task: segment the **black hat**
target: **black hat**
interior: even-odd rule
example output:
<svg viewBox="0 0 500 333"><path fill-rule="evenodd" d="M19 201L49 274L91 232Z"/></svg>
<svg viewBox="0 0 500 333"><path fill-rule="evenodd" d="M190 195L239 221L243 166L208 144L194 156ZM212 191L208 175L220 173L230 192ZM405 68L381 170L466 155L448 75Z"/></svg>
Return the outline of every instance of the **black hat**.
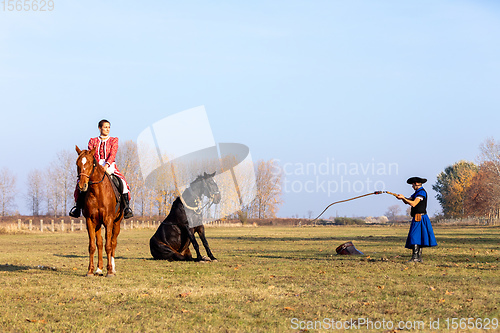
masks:
<svg viewBox="0 0 500 333"><path fill-rule="evenodd" d="M424 184L423 183L427 182L427 179L418 177L412 177L407 180L408 185L409 184L418 183Z"/></svg>

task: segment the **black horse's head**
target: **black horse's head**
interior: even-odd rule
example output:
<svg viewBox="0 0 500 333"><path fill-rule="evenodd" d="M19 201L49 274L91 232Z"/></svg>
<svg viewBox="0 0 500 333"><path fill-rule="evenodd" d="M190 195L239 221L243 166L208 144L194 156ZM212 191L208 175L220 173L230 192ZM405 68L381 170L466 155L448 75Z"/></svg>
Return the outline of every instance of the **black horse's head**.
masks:
<svg viewBox="0 0 500 333"><path fill-rule="evenodd" d="M211 174L204 173L204 174L197 177L190 185L191 190L195 193L201 198L203 195L212 200L213 203L217 204L221 201L221 196L218 187L213 178L215 176L215 172Z"/></svg>

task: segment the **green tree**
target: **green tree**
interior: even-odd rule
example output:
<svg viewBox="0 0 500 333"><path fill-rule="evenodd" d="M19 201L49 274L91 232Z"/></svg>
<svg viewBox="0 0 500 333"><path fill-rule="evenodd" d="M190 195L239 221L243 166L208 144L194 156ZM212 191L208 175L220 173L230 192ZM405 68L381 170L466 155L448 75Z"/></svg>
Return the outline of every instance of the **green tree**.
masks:
<svg viewBox="0 0 500 333"><path fill-rule="evenodd" d="M441 205L444 215L447 217L457 218L465 216L466 200L467 189L472 185L472 180L478 171L478 167L472 162L462 160L450 166L446 167L444 171L437 176L437 181L432 187L437 193L436 197Z"/></svg>

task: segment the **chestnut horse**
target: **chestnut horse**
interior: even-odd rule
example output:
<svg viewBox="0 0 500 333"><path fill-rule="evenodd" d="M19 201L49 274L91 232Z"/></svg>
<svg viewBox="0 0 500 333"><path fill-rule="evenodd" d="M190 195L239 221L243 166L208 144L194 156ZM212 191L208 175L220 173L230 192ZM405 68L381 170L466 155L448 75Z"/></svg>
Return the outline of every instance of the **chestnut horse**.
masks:
<svg viewBox="0 0 500 333"><path fill-rule="evenodd" d="M208 256L212 262L216 260L210 249L205 236L205 231L202 219L202 209L201 205L202 195L210 199L209 205L218 204L221 199L218 186L213 179L215 173L211 174L204 173L202 176L198 176L182 194L181 197L177 197L173 203L170 212L150 240L150 249L152 256L156 259L174 261L199 261L203 260L194 233L198 234L204 246ZM197 259L193 259L189 247L190 243L192 243L197 255Z"/></svg>
<svg viewBox="0 0 500 333"><path fill-rule="evenodd" d="M102 275L103 261L103 240L101 234L101 226L105 226L105 231L106 243L105 248L107 256L107 277L111 277L115 275L115 252L117 244L117 238L120 231L120 224L123 217L123 207L117 205L117 201L112 186L110 178L106 176L105 170L97 161L94 156L95 152L95 148L90 151L86 150L80 150L76 145L76 150L78 157L76 162L78 175L79 175L78 187L80 194L85 196L85 202L83 206L83 214L86 219L87 230L89 239L89 264L87 276ZM94 256L97 243L98 261L97 269L94 275Z"/></svg>

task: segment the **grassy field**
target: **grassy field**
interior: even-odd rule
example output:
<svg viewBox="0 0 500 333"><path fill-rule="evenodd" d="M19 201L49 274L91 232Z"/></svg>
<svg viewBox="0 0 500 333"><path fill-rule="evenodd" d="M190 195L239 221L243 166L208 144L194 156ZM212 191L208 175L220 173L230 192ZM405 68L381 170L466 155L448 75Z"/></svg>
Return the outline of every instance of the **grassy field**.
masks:
<svg viewBox="0 0 500 333"><path fill-rule="evenodd" d="M493 319L500 319L499 301L500 287L500 227L444 227L434 226L439 247L423 250L423 264L406 263L411 252L403 248L408 227L312 227L292 228L270 227L207 228L208 238L218 262L207 263L155 261L151 259L148 243L153 230L122 230L117 249L117 278L85 277L88 261L86 233L33 233L0 235L0 272L2 309L0 321L0 331L36 331L157 332L297 332L306 327L311 331L330 331L341 324L350 330L367 331L395 331L402 322L409 331L437 331L437 319L441 330L461 322L471 328L488 324L489 332L498 332ZM366 256L337 256L334 248L347 241L352 241ZM474 324L466 323L467 318L474 318Z"/></svg>

